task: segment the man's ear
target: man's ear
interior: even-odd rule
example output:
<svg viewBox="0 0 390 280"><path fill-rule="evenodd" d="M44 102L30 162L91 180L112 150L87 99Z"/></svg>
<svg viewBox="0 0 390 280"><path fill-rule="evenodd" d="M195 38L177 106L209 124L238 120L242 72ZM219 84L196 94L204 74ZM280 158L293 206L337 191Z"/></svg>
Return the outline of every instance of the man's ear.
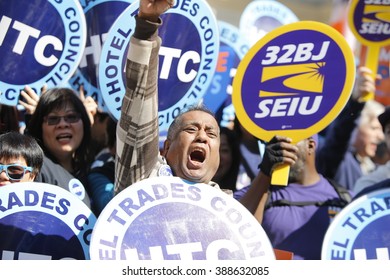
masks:
<svg viewBox="0 0 390 280"><path fill-rule="evenodd" d="M163 147L162 156L166 157L167 154L170 146L170 142L169 140L165 140L164 143Z"/></svg>
<svg viewBox="0 0 390 280"><path fill-rule="evenodd" d="M315 152L317 144L315 140L311 137L309 138L308 139L308 148L314 151Z"/></svg>

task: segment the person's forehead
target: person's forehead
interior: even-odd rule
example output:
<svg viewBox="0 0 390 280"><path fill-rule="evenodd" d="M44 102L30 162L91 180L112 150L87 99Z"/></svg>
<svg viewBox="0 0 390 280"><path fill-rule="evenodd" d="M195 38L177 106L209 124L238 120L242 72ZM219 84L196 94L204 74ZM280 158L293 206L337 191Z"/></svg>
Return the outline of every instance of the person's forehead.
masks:
<svg viewBox="0 0 390 280"><path fill-rule="evenodd" d="M203 124L215 127L218 127L218 125L214 117L208 113L203 111L189 111L191 112L187 112L182 115L182 122L185 124L196 123Z"/></svg>
<svg viewBox="0 0 390 280"><path fill-rule="evenodd" d="M21 157L5 158L0 158L0 164L5 165L14 164L27 165L26 162L26 161L23 157L19 156Z"/></svg>
<svg viewBox="0 0 390 280"><path fill-rule="evenodd" d="M68 103L63 105L63 106L57 108L53 108L49 113L49 114L52 113L73 112L75 111L75 109L74 105L68 102Z"/></svg>

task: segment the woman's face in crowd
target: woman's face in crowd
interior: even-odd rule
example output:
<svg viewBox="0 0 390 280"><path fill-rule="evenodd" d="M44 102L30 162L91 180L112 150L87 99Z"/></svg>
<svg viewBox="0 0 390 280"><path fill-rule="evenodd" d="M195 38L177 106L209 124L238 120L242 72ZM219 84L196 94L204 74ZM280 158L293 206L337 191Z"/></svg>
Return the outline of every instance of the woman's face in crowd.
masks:
<svg viewBox="0 0 390 280"><path fill-rule="evenodd" d="M356 138L355 145L354 145L359 155L363 156L374 157L376 152L377 147L380 142L384 140L384 136L381 125L377 118L373 118L371 121L359 127Z"/></svg>
<svg viewBox="0 0 390 280"><path fill-rule="evenodd" d="M54 110L45 117L42 127L43 134L42 136L45 148L58 159L65 157L73 156L74 153L81 143L84 135L83 122L79 113L77 113L72 105L68 104L65 108L58 110Z"/></svg>
<svg viewBox="0 0 390 280"><path fill-rule="evenodd" d="M34 177L30 171L25 171L23 176L18 180L13 180L8 177L5 169L1 169L0 178L0 187L13 183L22 182L30 182L34 180L35 176ZM0 158L0 165L9 165L14 164L27 167L27 165L26 160L22 157L17 157L19 158L4 159ZM15 176L23 174L23 169L17 166L13 166L15 167L10 167L8 168L8 172L10 176Z"/></svg>

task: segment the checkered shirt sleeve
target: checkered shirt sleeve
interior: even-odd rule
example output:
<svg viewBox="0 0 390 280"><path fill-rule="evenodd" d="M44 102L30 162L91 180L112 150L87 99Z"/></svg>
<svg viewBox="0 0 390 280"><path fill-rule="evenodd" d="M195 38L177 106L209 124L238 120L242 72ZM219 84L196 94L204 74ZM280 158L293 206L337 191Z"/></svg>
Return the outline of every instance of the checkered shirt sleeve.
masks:
<svg viewBox="0 0 390 280"><path fill-rule="evenodd" d="M116 194L132 184L149 177L159 158L158 106L157 85L158 63L158 53L162 40L158 37L153 41L139 40L133 37L130 39L130 45L127 57L126 72L126 90L121 109L121 116L117 128L117 149L115 171L116 175L115 180L115 192Z"/></svg>

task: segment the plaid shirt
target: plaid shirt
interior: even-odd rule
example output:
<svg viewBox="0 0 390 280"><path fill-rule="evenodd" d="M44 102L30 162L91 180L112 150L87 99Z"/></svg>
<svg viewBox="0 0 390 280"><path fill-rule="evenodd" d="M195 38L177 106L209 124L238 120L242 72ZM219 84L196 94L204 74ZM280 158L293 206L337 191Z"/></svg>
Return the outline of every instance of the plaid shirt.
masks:
<svg viewBox="0 0 390 280"><path fill-rule="evenodd" d="M156 31L150 38L143 40L137 39L134 35L130 41L130 46L127 57L126 72L126 93L123 99L121 110L121 116L117 128L117 142L115 172L115 194L116 194L131 185L146 178L159 176L159 169L168 164L160 154L159 149L158 104L157 80L158 76L158 52L161 44L161 40L157 35L157 26ZM219 189L218 183L210 182L210 185ZM144 27L149 28L144 22L137 22ZM138 36L142 36L145 34L139 33Z"/></svg>
<svg viewBox="0 0 390 280"><path fill-rule="evenodd" d="M132 43L127 56L126 75L126 94L123 99L121 110L121 117L118 123L117 132L117 144L115 193L118 193L127 187L134 183L151 176L158 171L160 165L165 164L159 153L158 109L157 82L158 58L158 52L161 41L159 37L152 41L140 40L132 37L130 41Z"/></svg>

